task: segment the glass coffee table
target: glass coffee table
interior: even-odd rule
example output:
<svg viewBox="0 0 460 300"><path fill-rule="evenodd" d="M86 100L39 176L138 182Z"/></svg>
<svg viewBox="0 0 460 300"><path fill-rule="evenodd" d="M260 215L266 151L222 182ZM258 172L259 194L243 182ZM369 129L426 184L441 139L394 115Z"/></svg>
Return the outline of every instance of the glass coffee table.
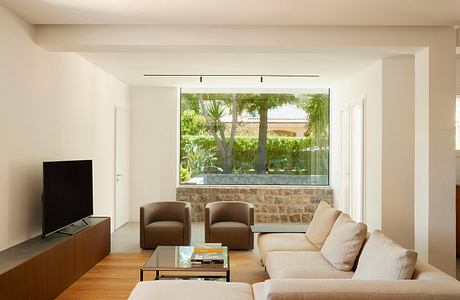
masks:
<svg viewBox="0 0 460 300"><path fill-rule="evenodd" d="M224 264L212 264L192 265L190 260L194 250L194 246L158 246L152 255L144 265L140 269L140 281L144 281L144 272L149 271L155 272L155 276L154 280L165 279L191 279L214 280L223 280L229 282L230 280L230 272L228 251L227 247L223 247Z"/></svg>

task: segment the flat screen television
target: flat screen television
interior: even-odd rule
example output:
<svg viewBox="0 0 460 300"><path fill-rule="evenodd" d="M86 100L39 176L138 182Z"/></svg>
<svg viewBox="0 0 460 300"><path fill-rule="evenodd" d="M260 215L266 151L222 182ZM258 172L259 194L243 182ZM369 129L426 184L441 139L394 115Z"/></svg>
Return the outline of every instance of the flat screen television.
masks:
<svg viewBox="0 0 460 300"><path fill-rule="evenodd" d="M42 210L42 237L57 231L73 223L81 220L93 214L93 191L92 164L92 160L75 160L71 161L56 161L43 163L43 187Z"/></svg>

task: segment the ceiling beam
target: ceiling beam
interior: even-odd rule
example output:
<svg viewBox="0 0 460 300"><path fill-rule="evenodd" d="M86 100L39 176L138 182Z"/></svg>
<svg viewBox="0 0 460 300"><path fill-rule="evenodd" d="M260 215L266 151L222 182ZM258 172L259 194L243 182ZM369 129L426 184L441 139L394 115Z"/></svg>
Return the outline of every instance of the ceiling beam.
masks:
<svg viewBox="0 0 460 300"><path fill-rule="evenodd" d="M36 25L35 42L42 47L50 51L71 52L160 52L168 51L191 52L283 52L315 52L324 51L324 47L423 47L431 44L435 44L439 34L444 34L450 30L454 34L454 28L441 26L428 27L392 26L372 27L352 26L348 27L326 26L167 26L145 25Z"/></svg>

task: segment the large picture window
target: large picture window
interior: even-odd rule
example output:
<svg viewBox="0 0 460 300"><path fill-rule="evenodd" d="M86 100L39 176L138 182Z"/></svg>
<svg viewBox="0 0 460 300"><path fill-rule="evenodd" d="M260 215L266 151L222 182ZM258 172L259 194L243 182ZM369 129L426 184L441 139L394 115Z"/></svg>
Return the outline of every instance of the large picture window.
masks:
<svg viewBox="0 0 460 300"><path fill-rule="evenodd" d="M228 93L218 92L181 92L180 105L180 184L228 185L307 185L324 186L329 184L329 90L315 90L311 92L294 93L282 92L259 93L237 92Z"/></svg>

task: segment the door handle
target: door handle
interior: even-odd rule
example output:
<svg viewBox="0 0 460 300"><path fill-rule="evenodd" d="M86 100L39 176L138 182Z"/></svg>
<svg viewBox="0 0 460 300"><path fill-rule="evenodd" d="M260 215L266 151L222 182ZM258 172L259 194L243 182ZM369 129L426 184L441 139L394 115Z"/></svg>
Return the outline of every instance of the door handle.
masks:
<svg viewBox="0 0 460 300"><path fill-rule="evenodd" d="M116 182L117 182L121 179L118 179L124 175L122 174L116 174Z"/></svg>

